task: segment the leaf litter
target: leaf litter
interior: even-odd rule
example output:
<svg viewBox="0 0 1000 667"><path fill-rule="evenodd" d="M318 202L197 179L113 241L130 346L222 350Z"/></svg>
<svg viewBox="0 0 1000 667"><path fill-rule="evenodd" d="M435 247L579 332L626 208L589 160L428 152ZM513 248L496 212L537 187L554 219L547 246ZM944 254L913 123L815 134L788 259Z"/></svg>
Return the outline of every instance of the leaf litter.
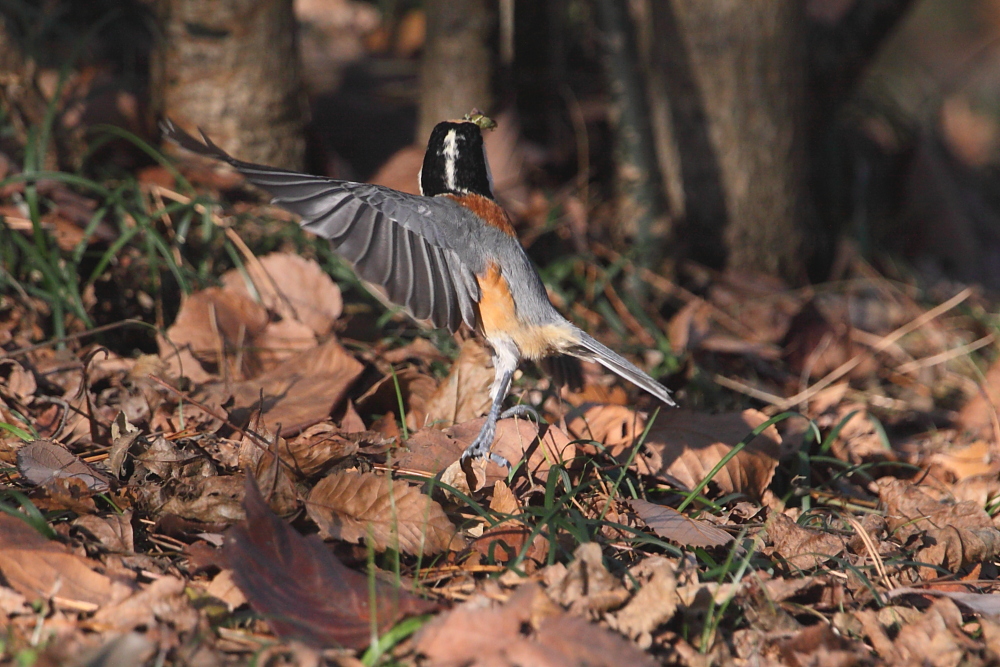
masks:
<svg viewBox="0 0 1000 667"><path fill-rule="evenodd" d="M358 311L314 260L281 251L245 261L214 286L188 294L170 326L158 336L159 353L130 359L75 338L62 350L31 346L43 336L27 304L5 301L0 366L0 475L0 597L10 646L35 647L57 664L82 655L160 655L173 665L189 659L193 646L207 662L243 661L258 651L295 661L306 643L330 661L356 660L375 638L392 637L391 658L401 664L449 665L706 664L953 664L988 662L1000 654L997 565L1000 536L996 398L1000 393L996 362L982 375L993 354L984 344L981 358L950 353L987 338L987 299L970 291L925 297L948 307L920 307L907 292L856 265L856 280L815 296L768 281L725 274L707 278L698 296L687 293L667 329L682 369L669 378L687 409L666 411L587 364L579 390L531 377L515 381L515 397L539 409L542 419L504 419L493 449L517 465L513 473L489 463L463 470L455 461L481 427L493 374L488 354L475 338L437 339L385 336L373 341L351 339L345 332ZM731 394L709 403L706 377ZM761 428L767 420L791 408L802 415ZM585 299L573 312L599 329Z"/></svg>

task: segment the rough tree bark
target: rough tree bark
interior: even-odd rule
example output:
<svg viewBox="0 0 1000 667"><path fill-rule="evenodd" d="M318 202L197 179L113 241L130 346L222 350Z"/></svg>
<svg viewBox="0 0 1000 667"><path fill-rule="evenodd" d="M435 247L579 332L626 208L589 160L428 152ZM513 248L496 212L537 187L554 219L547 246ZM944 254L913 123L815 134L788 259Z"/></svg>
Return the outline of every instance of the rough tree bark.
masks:
<svg viewBox="0 0 1000 667"><path fill-rule="evenodd" d="M636 264L644 268L653 268L663 251L669 232L669 222L646 93L646 80L640 66L633 26L624 0L597 0L604 44L604 65L612 99L609 117L614 135L615 157L616 216L621 230L633 238ZM633 289L642 290L642 283L635 283Z"/></svg>
<svg viewBox="0 0 1000 667"><path fill-rule="evenodd" d="M801 37L804 24L799 0L769 0L760 3L743 0L663 0L650 3L655 36L654 65L665 72L664 83L670 107L670 124L677 151L664 157L682 186L667 189L684 193L685 233L694 255L738 271L761 272L799 282L804 278L803 229L810 215L804 128L805 59Z"/></svg>
<svg viewBox="0 0 1000 667"><path fill-rule="evenodd" d="M427 17L426 45L421 68L421 93L419 119L415 141L423 145L434 126L442 120L460 118L474 107L486 112L492 111L492 63L487 41L494 24L494 18L485 0L426 0L424 4Z"/></svg>
<svg viewBox="0 0 1000 667"><path fill-rule="evenodd" d="M157 9L162 35L152 62L152 89L158 97L154 102L154 110L188 128L201 127L223 148L245 160L293 169L302 169L304 165L305 143L303 135L307 108L302 88L295 34L295 22L291 0L158 0Z"/></svg>

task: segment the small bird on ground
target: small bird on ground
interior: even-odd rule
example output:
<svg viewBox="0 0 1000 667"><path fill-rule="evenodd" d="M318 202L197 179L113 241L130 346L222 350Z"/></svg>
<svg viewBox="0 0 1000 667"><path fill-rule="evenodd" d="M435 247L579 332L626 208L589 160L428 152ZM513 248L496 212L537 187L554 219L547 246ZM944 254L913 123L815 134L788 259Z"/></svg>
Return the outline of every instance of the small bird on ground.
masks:
<svg viewBox="0 0 1000 667"><path fill-rule="evenodd" d="M517 238L509 216L496 200L481 131L496 125L477 111L462 120L441 122L431 132L419 179L421 195L411 195L377 185L335 180L244 162L227 154L202 133L203 143L167 120L160 124L165 138L190 151L229 163L251 183L272 194L274 203L300 216L302 227L329 240L338 253L352 264L359 277L384 289L389 299L418 319L429 319L434 325L455 332L463 322L481 334L491 348L495 374L490 392L492 404L482 429L460 459L486 459L510 467L505 459L491 452L498 418L531 411L521 406L501 412L514 374L522 359L539 360L552 355L568 355L598 363L645 390L668 405L675 406L667 389L639 368L565 319L549 300L539 274Z"/></svg>

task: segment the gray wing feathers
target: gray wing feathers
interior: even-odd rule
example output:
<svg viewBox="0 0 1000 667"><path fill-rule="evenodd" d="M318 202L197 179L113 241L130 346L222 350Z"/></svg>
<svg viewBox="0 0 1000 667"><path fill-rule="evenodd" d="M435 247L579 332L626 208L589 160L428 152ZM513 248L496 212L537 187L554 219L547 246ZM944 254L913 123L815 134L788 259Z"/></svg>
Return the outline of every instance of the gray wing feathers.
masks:
<svg viewBox="0 0 1000 667"><path fill-rule="evenodd" d="M247 163L231 157L206 138L203 144L168 121L163 126L164 135L188 150L228 162L242 173L248 181L270 192L275 203L301 216L303 228L329 240L340 254L354 265L356 271L364 280L383 287L391 301L405 307L418 319L430 319L436 326L455 331L464 320L471 328L475 326L474 304L481 298L474 272L482 267L470 266L462 259L470 254L455 251L470 244L464 209L449 200L418 197L378 186L334 180Z"/></svg>

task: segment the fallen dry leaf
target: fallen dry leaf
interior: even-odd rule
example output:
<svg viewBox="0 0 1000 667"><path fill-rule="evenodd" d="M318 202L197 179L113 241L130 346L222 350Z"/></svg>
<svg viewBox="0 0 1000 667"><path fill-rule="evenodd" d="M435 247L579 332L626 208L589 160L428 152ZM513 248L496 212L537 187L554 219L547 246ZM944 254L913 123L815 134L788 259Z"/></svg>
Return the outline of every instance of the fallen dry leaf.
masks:
<svg viewBox="0 0 1000 667"><path fill-rule="evenodd" d="M121 632L131 630L140 626L153 627L159 621L169 623L179 631L191 631L197 626L199 618L198 613L191 605L189 599L185 594L187 584L185 580L169 576L164 576L116 604L105 606L97 612L87 625L94 630Z"/></svg>
<svg viewBox="0 0 1000 667"><path fill-rule="evenodd" d="M578 439L596 441L608 447L612 456L619 457L626 448L631 448L645 429L646 419L636 411L624 405L610 404L583 404L567 415L567 429L572 436Z"/></svg>
<svg viewBox="0 0 1000 667"><path fill-rule="evenodd" d="M30 442L17 451L17 468L22 477L35 485L45 485L56 480L79 480L91 493L101 493L109 490L109 479L85 463L65 448L51 440L43 439Z"/></svg>
<svg viewBox="0 0 1000 667"><path fill-rule="evenodd" d="M482 535L475 539L470 546L474 550L494 563L506 563L519 555L531 533L530 528L519 518L506 518L483 531ZM523 514L523 506L504 480L497 480L493 486L493 496L490 503L490 510L497 514L517 517ZM525 555L525 559L521 566L528 572L532 572L544 559L548 552L549 543L545 535L538 534Z"/></svg>
<svg viewBox="0 0 1000 667"><path fill-rule="evenodd" d="M948 504L934 499L912 483L894 478L884 478L876 481L880 500L885 508L887 525L897 539L904 541L913 540L917 549L916 561L942 567L955 573L964 566L994 559L1000 552L1000 532L982 507L970 501ZM930 568L926 568L929 576L934 577Z"/></svg>
<svg viewBox="0 0 1000 667"><path fill-rule="evenodd" d="M649 433L643 449L635 459L638 472L680 483L688 489L694 488L733 447L769 418L755 410L749 409L739 413L705 414L676 411L661 412ZM712 481L721 494L742 493L758 501L770 483L778 462L781 440L776 428L772 425L754 439L722 468Z"/></svg>
<svg viewBox="0 0 1000 667"><path fill-rule="evenodd" d="M119 553L128 554L134 551L133 532L131 522L133 513L130 509L118 514L113 514L107 517L102 517L92 514L80 516L71 523L74 527L86 531L106 550Z"/></svg>
<svg viewBox="0 0 1000 667"><path fill-rule="evenodd" d="M161 357L168 360L173 359L174 346L191 352L200 364L209 369L218 369L220 375L237 378L250 377L260 370L256 357L250 354L235 356L235 352L243 348L250 348L256 337L262 334L269 321L266 309L245 294L241 294L219 287L212 287L190 295L183 302L174 323L168 328L166 337L173 345L166 343L160 347ZM235 365L235 358L240 358L242 363ZM185 362L183 372L190 372Z"/></svg>
<svg viewBox="0 0 1000 667"><path fill-rule="evenodd" d="M306 504L309 515L320 528L320 536L352 542L367 541L379 552L391 548L415 555L436 553L450 549L456 534L455 528L439 505L413 485L381 475L345 471L332 473L318 482L309 495Z"/></svg>
<svg viewBox="0 0 1000 667"><path fill-rule="evenodd" d="M690 518L672 508L639 499L630 499L628 503L643 522L659 536L687 546L714 547L723 546L733 541L732 535L708 523Z"/></svg>
<svg viewBox="0 0 1000 667"><path fill-rule="evenodd" d="M158 514L172 514L189 519L206 523L232 524L244 518L241 502L244 482L240 475L201 477L188 478L165 487L143 488L143 505Z"/></svg>
<svg viewBox="0 0 1000 667"><path fill-rule="evenodd" d="M251 607L265 618L276 634L285 639L297 638L317 647L335 646L362 649L371 641L373 613L379 632L384 632L405 615L432 612L437 605L376 580L374 593L370 590L368 577L345 567L317 536L303 537L270 511L253 481L248 477L245 493L246 523L231 528L226 535L224 553L236 583L250 602Z"/></svg>
<svg viewBox="0 0 1000 667"><path fill-rule="evenodd" d="M816 568L842 553L846 547L846 540L836 535L802 526L783 514L773 513L767 525L767 533L775 554L787 561L790 566L797 569L808 570Z"/></svg>
<svg viewBox="0 0 1000 667"><path fill-rule="evenodd" d="M319 337L328 334L343 310L341 291L330 277L315 261L294 253L276 252L245 264L246 274L234 269L222 275L222 282L228 289L253 297L249 290L248 280L262 305L285 320L294 320L306 325Z"/></svg>
<svg viewBox="0 0 1000 667"><path fill-rule="evenodd" d="M902 625L893 645L900 658L900 664L909 665L919 664L934 667L959 667L965 654L964 646L967 640L962 629L962 614L951 599L938 599L917 621Z"/></svg>
<svg viewBox="0 0 1000 667"><path fill-rule="evenodd" d="M928 464L935 464L943 467L953 474L956 481L960 481L971 477L990 474L996 475L999 468L994 446L985 440L978 440L964 446L951 448L945 451L935 453L929 457Z"/></svg>
<svg viewBox="0 0 1000 667"><path fill-rule="evenodd" d="M401 395L406 415L406 425L412 431L418 430L418 425L425 424L424 407L428 398L436 391L438 383L434 378L412 367L408 367L384 377L367 390L356 402L356 408L362 416L379 415L391 416L394 427L399 411L399 399Z"/></svg>
<svg viewBox="0 0 1000 667"><path fill-rule="evenodd" d="M423 406L424 420L418 427L431 426L442 429L480 417L489 410L491 402L489 391L494 375L489 354L477 340L470 339L463 342L460 352L451 368L448 376L438 387Z"/></svg>
<svg viewBox="0 0 1000 667"><path fill-rule="evenodd" d="M509 667L528 665L535 667L567 667L579 665L594 667L627 665L639 667L657 664L655 660L618 635L546 602L546 596L536 583L526 583L516 590L507 602L500 604L480 595L433 619L422 628L415 637L415 650L434 665L442 667L476 666Z"/></svg>
<svg viewBox="0 0 1000 667"><path fill-rule="evenodd" d="M979 387L979 391L972 396L961 409L955 421L957 427L980 437L992 438L996 436L998 413L1000 406L1000 360L995 360L990 367L986 374L984 383Z"/></svg>
<svg viewBox="0 0 1000 667"><path fill-rule="evenodd" d="M594 542L589 542L581 545L575 550L573 560L567 565L558 564L546 568L543 574L543 578L548 596L556 602L569 608L571 612L582 615L601 613L621 607L630 596L621 582L609 572L604 564L600 545Z"/></svg>
<svg viewBox="0 0 1000 667"><path fill-rule="evenodd" d="M363 432L346 435L338 428L330 422L322 422L309 427L294 438L287 441L281 437L278 444L280 458L286 462L292 470L304 477L311 477L320 473L342 460L357 453L359 449L359 437Z"/></svg>
<svg viewBox="0 0 1000 667"><path fill-rule="evenodd" d="M662 624L668 622L677 611L678 604L676 568L673 562L661 556L651 556L630 569L633 580L639 582L640 588L624 607L609 617L609 624L615 629L630 637L635 638L645 635L639 644L647 648L651 642L650 633Z"/></svg>
<svg viewBox="0 0 1000 667"><path fill-rule="evenodd" d="M362 372L364 366L352 356L336 340L330 340L318 347L301 353L285 361L272 370L251 380L233 384L229 390L223 382L202 389L216 396L220 405L230 395L235 403L229 415L236 423L246 423L252 413L261 410L266 428L272 432L279 432L285 436L297 434L306 428L327 418L332 410L343 400L349 387ZM263 392L263 405L259 402Z"/></svg>
<svg viewBox="0 0 1000 667"><path fill-rule="evenodd" d="M908 587L900 587L889 591L885 594L887 598L891 599L906 595L919 595L941 597L946 597L966 608L974 613L995 618L1000 618L1000 594L966 593L929 588L925 589Z"/></svg>
<svg viewBox="0 0 1000 667"><path fill-rule="evenodd" d="M558 463L567 464L575 458L577 453L576 446L564 432L552 425L546 426L539 440L539 431L534 422L523 418L499 420L492 451L504 457L515 466L527 455L528 471L534 476L545 479L551 466ZM464 450L474 439L484 423L485 417L456 425L444 432L433 429L424 429L413 434L405 444L405 448L398 456L397 461L400 468L437 474L458 460ZM507 470L489 461L486 465L486 485L492 485L496 480L506 478Z"/></svg>
<svg viewBox="0 0 1000 667"><path fill-rule="evenodd" d="M222 569L212 580L204 592L209 595L224 602L229 609L231 611L247 603L247 599L234 581L234 576L232 571L228 569Z"/></svg>
<svg viewBox="0 0 1000 667"><path fill-rule="evenodd" d="M127 585L113 580L95 570L96 563L73 553L57 542L48 540L23 521L4 513L0 513L0 572L10 586L31 600L52 599L57 606L83 611L93 611L104 605L125 597L132 591Z"/></svg>

